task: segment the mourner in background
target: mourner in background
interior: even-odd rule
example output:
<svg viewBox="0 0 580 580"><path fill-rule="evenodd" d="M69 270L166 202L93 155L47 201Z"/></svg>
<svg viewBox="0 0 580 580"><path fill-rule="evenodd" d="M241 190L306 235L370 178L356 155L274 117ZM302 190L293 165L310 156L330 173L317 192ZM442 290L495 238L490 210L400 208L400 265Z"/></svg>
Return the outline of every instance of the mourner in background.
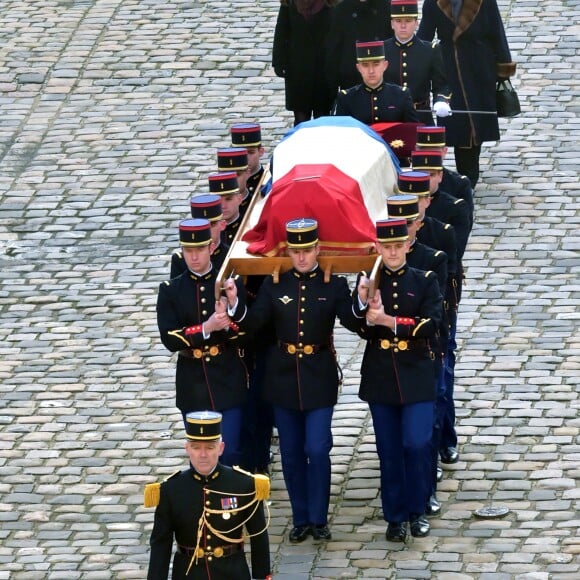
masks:
<svg viewBox="0 0 580 580"><path fill-rule="evenodd" d="M252 333L254 339L259 340L260 332L269 321L273 321L277 347L272 349L266 366L265 397L273 405L275 422L278 431L283 474L291 504L293 521L290 542L301 542L311 534L315 540L330 540L331 536L328 521L331 475L330 451L333 445L331 426L333 410L338 398L339 372L333 341L333 333L336 317L347 328L354 329L356 325L349 288L344 277L332 276L326 282L324 273L318 264L319 247L317 221L310 219L299 219L286 223L286 233L288 252L293 268L280 275L278 284L270 277L266 278L246 318L240 322L240 327Z"/></svg>
<svg viewBox="0 0 580 580"><path fill-rule="evenodd" d="M389 64L384 74L384 80L409 90L420 122L431 125L433 121L431 110L431 96L433 101L433 109L438 117L447 117L450 112L449 100L451 96L447 83L440 49L437 42L430 43L421 40L415 36L418 20L418 6L416 0L391 0L391 25L394 31L394 37L385 42L385 58Z"/></svg>
<svg viewBox="0 0 580 580"><path fill-rule="evenodd" d="M301 122L329 114L335 93L328 82L324 71L327 33L329 26L333 2L328 0L281 0L274 36L272 63L276 75L285 79L285 101L286 109L293 112L295 126Z"/></svg>
<svg viewBox="0 0 580 580"><path fill-rule="evenodd" d="M210 258L214 268L219 271L230 247L227 244L221 241L221 235L225 228L226 223L223 217L221 200L220 196L214 195L198 195L191 197L190 202L191 216L196 219L204 219L210 222L213 247ZM170 278L174 278L188 269L181 248L173 253L171 263Z"/></svg>
<svg viewBox="0 0 580 580"><path fill-rule="evenodd" d="M388 524L386 538L390 541L406 541L408 522L412 537L423 537L429 534L430 526L424 512L429 489L429 447L432 435L436 383L432 350L442 315L442 300L435 273L418 270L407 266L406 257L409 246L406 220L396 218L376 222L377 238L376 248L383 261L378 288L373 296L368 295L369 280L363 275L359 276L355 304L366 316L359 332L367 341L361 368L360 398L368 403L371 412L380 464L382 510Z"/></svg>
<svg viewBox="0 0 580 580"><path fill-rule="evenodd" d="M228 302L225 298L215 301L215 287L217 272L211 263L211 252L213 245L209 220L189 219L179 223L179 239L187 269L184 273L160 285L157 303L157 321L162 343L170 352L178 352L176 374L176 404L185 419L186 413L207 409L221 412L223 416L223 437L228 446L224 456L224 463L229 465L238 464L240 457L240 435L243 405L247 395L247 371L239 352L237 327L233 325L228 314ZM246 296L242 282L230 278L226 282L227 292L237 285L235 295ZM235 308L238 300L234 297L230 307ZM241 311L231 313L242 317L245 305Z"/></svg>
<svg viewBox="0 0 580 580"><path fill-rule="evenodd" d="M156 507L153 528L150 540L151 551L147 580L164 580L168 578L173 542L178 544L173 560L172 580L226 580L271 579L269 541L263 503L269 493L269 479L264 476L255 477L237 469L224 466L219 461L225 448L221 435L221 414L209 411L187 413L185 420L186 443L185 450L190 462L190 469L173 474L162 483L148 484L145 490L145 507ZM251 553L251 575L244 552L244 541L247 537L250 541Z"/></svg>
<svg viewBox="0 0 580 580"><path fill-rule="evenodd" d="M357 67L363 82L347 90L341 89L337 95L332 114L339 116L350 116L368 125L383 122L419 122L409 91L395 84L384 82L383 76L388 66L385 56L384 41L356 42Z"/></svg>
<svg viewBox="0 0 580 580"><path fill-rule="evenodd" d="M356 42L383 41L391 37L393 33L390 24L390 17L389 0L342 0L333 10L328 34L325 71L333 91L331 95L335 96L339 89L348 89L360 83L360 76L356 66L357 62L355 47Z"/></svg>
<svg viewBox="0 0 580 580"><path fill-rule="evenodd" d="M448 82L452 92L451 110L466 110L471 112L454 114L444 120L447 131L447 143L453 146L457 171L469 178L474 189L478 181L480 169L479 164L482 143L489 141L498 141L500 136L497 116L492 114L479 114L475 111L496 112L496 81L515 75L516 65L512 60L503 24L496 0L423 0L422 17L418 32L418 37L431 42L436 34L440 42Z"/></svg>

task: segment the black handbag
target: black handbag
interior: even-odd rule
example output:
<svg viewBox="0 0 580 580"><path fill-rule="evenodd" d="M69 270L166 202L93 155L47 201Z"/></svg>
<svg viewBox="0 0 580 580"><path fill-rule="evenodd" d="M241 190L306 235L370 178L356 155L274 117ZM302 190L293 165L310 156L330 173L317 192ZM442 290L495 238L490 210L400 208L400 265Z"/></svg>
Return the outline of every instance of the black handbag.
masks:
<svg viewBox="0 0 580 580"><path fill-rule="evenodd" d="M509 79L498 80L496 87L496 105L498 117L513 117L522 113L518 96Z"/></svg>

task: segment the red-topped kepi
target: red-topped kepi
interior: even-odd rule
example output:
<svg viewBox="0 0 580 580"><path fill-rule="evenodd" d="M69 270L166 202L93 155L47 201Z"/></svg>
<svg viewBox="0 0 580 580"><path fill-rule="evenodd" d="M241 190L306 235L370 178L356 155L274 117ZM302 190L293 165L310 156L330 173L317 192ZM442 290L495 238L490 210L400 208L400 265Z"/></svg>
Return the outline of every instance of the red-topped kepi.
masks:
<svg viewBox="0 0 580 580"><path fill-rule="evenodd" d="M261 147L261 128L259 124L255 123L239 123L232 126L230 130L232 145L235 147Z"/></svg>

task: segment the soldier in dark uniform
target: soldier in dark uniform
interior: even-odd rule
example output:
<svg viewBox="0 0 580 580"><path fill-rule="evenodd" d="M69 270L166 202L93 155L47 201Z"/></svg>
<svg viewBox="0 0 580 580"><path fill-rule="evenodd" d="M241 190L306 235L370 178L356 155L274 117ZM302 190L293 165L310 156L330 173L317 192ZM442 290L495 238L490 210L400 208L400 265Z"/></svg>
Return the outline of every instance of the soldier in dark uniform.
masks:
<svg viewBox="0 0 580 580"><path fill-rule="evenodd" d="M406 263L408 240L406 221L394 218L377 222L377 249L383 261L378 288L374 296L368 296L368 280L364 275L359 277L355 307L367 315L360 328L360 333L367 341L361 368L360 398L368 402L372 417L381 472L381 496L384 518L388 523L386 538L390 541L405 541L408 521L412 536L421 538L429 534L430 526L424 515L425 503L428 492L429 450L434 415L435 381L432 347L441 321L442 299L435 274L411 268Z"/></svg>
<svg viewBox="0 0 580 580"><path fill-rule="evenodd" d="M249 471L260 473L268 473L271 459L271 441L273 429L273 413L271 405L263 397L263 383L267 353L272 344L273 337L267 338L263 332L259 342L255 341L244 348L244 356L249 372L249 390L244 412L241 437L242 455L242 466ZM232 145L236 147L245 147L247 151L250 176L247 182L247 188L250 196L259 195L265 196L271 187L271 176L269 164L265 167L259 162L264 153L260 124L255 123L242 123L231 126L231 135ZM252 275L246 277L246 287L249 304L255 299L257 292L265 277Z"/></svg>
<svg viewBox="0 0 580 580"><path fill-rule="evenodd" d="M449 102L451 95L447 85L443 62L439 47L436 42L431 43L421 40L414 35L417 28L418 8L416 0L391 0L391 25L394 31L394 37L389 39L385 43L385 58L389 64L384 76L384 80L389 83L393 83L409 90L420 122L432 125L433 121L431 110L431 95L437 116L448 116L450 111Z"/></svg>
<svg viewBox="0 0 580 580"><path fill-rule="evenodd" d="M178 352L176 375L176 405L184 416L189 412L206 409L220 411L223 415L223 429L224 439L228 446L223 459L225 464L232 465L239 462L239 443L242 415L242 408L247 392L247 372L239 352L237 327L233 325L229 314L242 316L243 312L232 309L224 298L216 303L215 296L215 285L218 272L212 267L210 256L212 244L210 223L206 220L189 219L181 222L179 226L180 243L187 268L185 272L177 277L160 285L157 303L157 319L161 340L165 347L172 352ZM244 288L240 281L229 278L225 284L226 289L237 286L236 294L245 295ZM232 303L235 308L237 302L234 297Z"/></svg>
<svg viewBox="0 0 580 580"><path fill-rule="evenodd" d="M210 193L220 195L222 206L223 217L226 223L225 229L221 232L221 239L223 243L231 246L242 222L243 216L240 209L241 204L243 200L243 194L239 192L238 181L236 172L230 171L228 172L219 172L210 174L208 178Z"/></svg>
<svg viewBox="0 0 580 580"><path fill-rule="evenodd" d="M209 411L187 413L185 421L186 437L185 449L190 461L190 468L172 475L162 483L148 484L145 490L145 507L156 507L153 528L150 540L151 551L147 580L167 580L174 540L178 546L173 559L172 580L214 580L271 579L269 545L264 503L269 493L269 479L264 476L254 477L236 468L227 467L218 462L225 446L221 438L221 414ZM251 576L244 552L244 541L247 537L251 541Z"/></svg>
<svg viewBox="0 0 580 580"><path fill-rule="evenodd" d="M416 233L421 223L419 210L418 195L395 195L387 198L388 216L407 220L410 247L407 256L407 264L414 268L425 271L434 271L437 275L439 287L442 292L447 286L447 257L445 252L431 248L417 240ZM447 301L444 299L442 316L437 338L433 348L434 356L434 367L437 386L433 430L430 448L429 490L425 512L426 516L437 516L441 510L441 505L437 499L438 465L441 429L445 407L445 385L443 376L444 358L447 351L447 344L449 332L449 326L446 308Z"/></svg>
<svg viewBox="0 0 580 580"><path fill-rule="evenodd" d="M292 508L293 526L290 535L290 542L301 542L310 534L317 540L327 540L332 537L327 523L330 494L331 472L330 452L332 448L331 420L338 393L339 375L333 341L333 331L336 318L347 328L354 329L356 325L350 292L345 278L332 276L327 283L317 261L319 249L317 221L310 219L300 219L288 223L286 227L288 251L293 268L281 275L277 284L269 277L265 280L246 319L238 324L255 335L272 319L278 346L272 349L266 366L265 397L274 407L275 424L278 430L283 473Z"/></svg>
<svg viewBox="0 0 580 580"><path fill-rule="evenodd" d="M465 176L444 166L443 171L440 189L458 199L463 199L468 206L469 210L471 226L473 226L474 216L474 208L473 191L469 179ZM444 126L425 126L417 126L416 150L439 150L441 153L444 162L448 151L446 145L446 131Z"/></svg>
<svg viewBox="0 0 580 580"><path fill-rule="evenodd" d="M390 0L342 0L332 11L327 41L326 61L325 70L334 95L340 89L348 89L360 83L360 77L356 67L356 54L354 49L356 41L383 41L391 37L393 33L390 24Z"/></svg>
<svg viewBox="0 0 580 580"><path fill-rule="evenodd" d="M456 283L457 269L457 246L454 227L427 215L426 212L431 202L430 191L430 176L427 172L413 171L400 174L398 180L398 187L401 192L414 194L418 197L419 211L418 225L416 235L417 239L424 244L434 249L443 250L447 256L447 282L442 291L444 298L444 305L447 318L446 323L447 350L449 345L450 320L456 310L458 292ZM437 418L442 421L441 417L447 407L445 379L444 374L440 373L437 377ZM441 511L434 493L436 484L433 484L432 493L430 497L426 512L429 516ZM434 431L434 443L439 450L442 425L436 424ZM435 468L435 481L441 479L443 471L438 464ZM447 360L443 361L445 368Z"/></svg>
<svg viewBox="0 0 580 580"><path fill-rule="evenodd" d="M243 218L249 206L251 200L251 196L247 188L247 182L250 176L247 150L242 147L234 147L230 148L218 149L217 154L217 158L218 172L228 172L235 171L237 176L238 186L238 190L242 197L239 207L240 218Z"/></svg>
<svg viewBox="0 0 580 580"><path fill-rule="evenodd" d="M230 130L232 143L232 147L243 147L247 150L248 167L250 175L247 180L246 187L251 199L255 193L259 188L262 197L268 192L270 173L268 167L264 167L261 162L265 150L262 144L261 128L259 124L255 123L239 123L232 126Z"/></svg>
<svg viewBox="0 0 580 580"><path fill-rule="evenodd" d="M228 245L221 241L221 233L225 228L226 223L223 216L220 196L214 195L199 195L191 197L190 202L191 214L194 219L206 219L210 222L211 228L211 234L213 245L213 250L211 254L211 261L215 269L219 271L224 261L229 249ZM172 256L171 263L170 278L174 278L188 269L184 259L183 254L180 248L174 252Z"/></svg>
<svg viewBox="0 0 580 580"><path fill-rule="evenodd" d="M457 447L457 437L454 426L455 420L455 411L453 401L457 314L458 307L461 297L461 290L463 282L463 274L462 259L471 229L471 221L466 203L461 199L457 199L438 189L442 176L442 156L439 150L424 149L412 153L413 168L428 171L430 175L430 185L431 201L426 213L439 220L452 224L455 230L457 243L457 267L456 274L452 282L455 293L453 304L448 310L449 326L449 336L448 351L445 364L445 376L447 409L442 430L440 455L442 463L456 463L459 458Z"/></svg>
<svg viewBox="0 0 580 580"><path fill-rule="evenodd" d="M383 122L418 122L418 117L409 92L397 85L383 82L383 76L388 64L385 60L384 41L356 42L357 68L362 78L363 82L347 90L341 89L337 95L332 114L339 116L350 116L368 125Z"/></svg>

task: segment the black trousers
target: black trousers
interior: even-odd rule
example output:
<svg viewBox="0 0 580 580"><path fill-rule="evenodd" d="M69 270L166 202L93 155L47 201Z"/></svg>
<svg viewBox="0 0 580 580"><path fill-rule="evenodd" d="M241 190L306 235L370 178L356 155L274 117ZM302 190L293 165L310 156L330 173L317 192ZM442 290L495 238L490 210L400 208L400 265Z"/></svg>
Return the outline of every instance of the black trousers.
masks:
<svg viewBox="0 0 580 580"><path fill-rule="evenodd" d="M469 148L454 147L454 151L456 167L458 173L467 176L471 183L472 188L474 190L479 178L479 161L481 150L481 145L477 145Z"/></svg>

